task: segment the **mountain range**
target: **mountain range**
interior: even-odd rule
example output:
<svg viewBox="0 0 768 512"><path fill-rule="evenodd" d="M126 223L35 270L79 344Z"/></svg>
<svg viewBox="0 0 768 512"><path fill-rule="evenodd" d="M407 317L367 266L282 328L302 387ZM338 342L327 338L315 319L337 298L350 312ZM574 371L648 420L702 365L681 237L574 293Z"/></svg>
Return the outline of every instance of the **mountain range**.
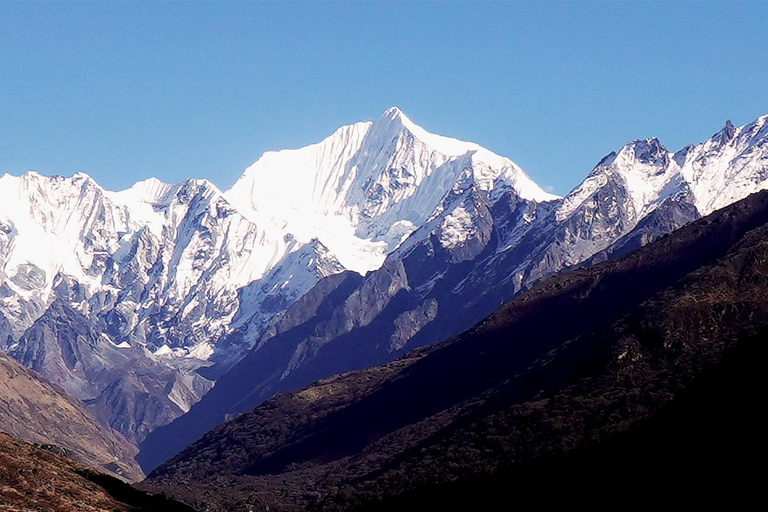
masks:
<svg viewBox="0 0 768 512"><path fill-rule="evenodd" d="M0 177L0 335L6 352L84 402L100 421L141 446L139 460L146 471L158 465L214 427L281 392L299 389L318 379L394 360L416 348L431 345L465 331L533 284L564 269L600 261L635 249L701 217L768 186L768 115L740 128L728 123L708 141L671 153L656 139L637 140L603 158L581 184L563 199L543 191L514 162L473 144L427 133L394 107L375 120L343 127L322 142L301 149L266 153L225 193L206 180L189 180L173 186L150 179L121 192L106 191L86 175L46 177L36 173Z"/></svg>
<svg viewBox="0 0 768 512"><path fill-rule="evenodd" d="M216 428L150 474L143 488L166 492L209 511L272 510L350 510L497 509L503 502L523 509L577 507L591 510L706 509L749 509L762 499L760 472L755 468L764 451L760 404L766 387L759 367L764 359L768 314L768 192L761 192L694 222L628 255L553 276L511 301L470 330L443 343L412 351L394 362L321 380L299 391L279 395Z"/></svg>
<svg viewBox="0 0 768 512"><path fill-rule="evenodd" d="M138 458L146 471L225 420L254 407L275 394L298 389L321 378L390 361L415 348L439 342L468 329L533 284L561 270L628 252L722 206L768 186L768 115L738 130L729 123L708 141L671 154L655 139L635 141L602 159L581 185L564 198L534 196L499 173L495 181L486 180L483 165L467 161L466 179L456 182L432 217L388 255L381 267L364 275L347 272L328 277L294 303L259 336L243 359L218 381L216 387L184 416L149 435ZM248 323L228 336L237 339L252 337Z"/></svg>

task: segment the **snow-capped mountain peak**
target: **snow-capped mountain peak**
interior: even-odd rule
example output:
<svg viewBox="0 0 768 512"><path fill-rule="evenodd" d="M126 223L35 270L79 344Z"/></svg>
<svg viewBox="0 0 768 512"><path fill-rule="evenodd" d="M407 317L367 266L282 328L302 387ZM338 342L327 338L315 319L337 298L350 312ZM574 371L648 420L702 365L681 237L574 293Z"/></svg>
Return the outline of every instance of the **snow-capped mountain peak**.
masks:
<svg viewBox="0 0 768 512"><path fill-rule="evenodd" d="M600 162L583 183L567 196L558 211L558 218L565 219L581 205L609 184L614 185L618 182L629 198L638 220L652 211L667 198L689 196L701 215L706 215L750 194L768 187L768 152L764 143L768 135L768 116L762 116L752 123L736 128L730 121L726 121L725 126L708 140L700 144L688 146L675 153L671 153L655 138L632 141L626 145L617 153L611 153Z"/></svg>
<svg viewBox="0 0 768 512"><path fill-rule="evenodd" d="M281 226L284 231L305 242L316 236L334 253L346 268L363 273L379 267L386 256L417 228L431 218L449 192L465 179L465 170L470 170L476 185L490 191L495 183L518 191L522 198L546 202L557 197L543 191L514 163L475 144L432 134L415 124L398 107L391 107L374 121L345 126L321 142L301 149L266 153L252 165L225 195L230 202L257 224Z"/></svg>
<svg viewBox="0 0 768 512"><path fill-rule="evenodd" d="M154 204L159 202L173 189L174 185L165 183L154 177L151 177L145 180L139 181L129 188L119 192L115 192L111 193L112 197L119 198L126 203L131 202L140 202Z"/></svg>
<svg viewBox="0 0 768 512"><path fill-rule="evenodd" d="M516 164L508 158L499 155L477 144L430 133L410 120L398 107L392 107L383 113L381 117L373 124L399 123L404 130L420 142L435 151L449 157L471 156L471 164L476 164L495 171L490 173L474 173L476 182L489 191L493 188L493 182L501 177L509 187L514 189L525 199L541 202L556 200L559 196L545 192Z"/></svg>
<svg viewBox="0 0 768 512"><path fill-rule="evenodd" d="M644 164L658 165L662 166L666 165L665 159L668 157L668 151L657 138L650 138L633 141L624 146L618 153L617 158L625 160L625 165L630 165L634 161Z"/></svg>
<svg viewBox="0 0 768 512"><path fill-rule="evenodd" d="M385 125L391 130L398 131L401 129L405 129L415 138L432 149L446 156L460 156L470 152L484 149L480 145L470 142L466 142L456 139L430 133L410 120L398 107L392 107L387 110L374 122L374 126Z"/></svg>

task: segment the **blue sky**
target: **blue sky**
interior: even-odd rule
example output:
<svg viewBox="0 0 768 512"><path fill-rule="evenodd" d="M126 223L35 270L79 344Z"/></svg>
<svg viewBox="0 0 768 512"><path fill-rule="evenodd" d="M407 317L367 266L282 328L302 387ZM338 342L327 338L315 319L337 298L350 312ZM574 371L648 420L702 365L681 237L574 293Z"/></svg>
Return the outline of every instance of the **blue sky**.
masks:
<svg viewBox="0 0 768 512"><path fill-rule="evenodd" d="M21 173L32 168L46 174L89 173L108 189L121 189L152 175L172 183L188 177L208 178L225 189L264 151L303 146L320 140L343 124L375 118L389 106L397 105L426 130L475 142L517 161L539 184L564 194L581 180L601 157L632 139L656 136L671 150L706 139L729 118L738 126L768 112L768 3L553 3L331 3L0 3L0 172Z"/></svg>

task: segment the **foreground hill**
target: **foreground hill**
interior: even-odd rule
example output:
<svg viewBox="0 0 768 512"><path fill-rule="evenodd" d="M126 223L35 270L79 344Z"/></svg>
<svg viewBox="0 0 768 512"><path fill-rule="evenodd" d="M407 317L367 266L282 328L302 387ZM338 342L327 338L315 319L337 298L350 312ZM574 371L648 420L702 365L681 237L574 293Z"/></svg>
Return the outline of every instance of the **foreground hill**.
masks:
<svg viewBox="0 0 768 512"><path fill-rule="evenodd" d="M69 451L76 460L130 481L141 480L143 474L133 458L138 450L131 445L118 433L101 425L84 405L60 388L46 381L32 371L25 368L9 357L0 353L0 430L28 442L59 445Z"/></svg>
<svg viewBox="0 0 768 512"><path fill-rule="evenodd" d="M762 442L753 422L765 385L755 374L768 325L768 193L759 193L687 226L627 256L551 278L506 305L470 331L436 347L418 350L393 363L320 381L296 393L280 395L217 428L150 474L146 488L168 492L212 510L247 510L255 505L277 510L320 509L329 510L359 507L405 508L441 503L476 505L486 497L505 497L521 504L548 503L562 489L560 501L605 507L637 507L639 503L739 504L757 496L748 462L753 452L759 461Z"/></svg>
<svg viewBox="0 0 768 512"><path fill-rule="evenodd" d="M11 512L23 511L70 512L162 512L194 512L191 508L160 496L154 496L137 490L119 480L95 471L68 458L61 448L49 445L43 447L33 446L0 432L0 509Z"/></svg>

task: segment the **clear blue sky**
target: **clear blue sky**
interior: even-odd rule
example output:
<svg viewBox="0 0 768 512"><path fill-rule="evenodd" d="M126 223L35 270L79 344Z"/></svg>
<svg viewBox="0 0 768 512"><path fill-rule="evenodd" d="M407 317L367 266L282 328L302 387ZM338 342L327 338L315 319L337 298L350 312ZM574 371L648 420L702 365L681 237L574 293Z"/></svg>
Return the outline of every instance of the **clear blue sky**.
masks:
<svg viewBox="0 0 768 512"><path fill-rule="evenodd" d="M633 139L656 136L671 150L708 138L729 118L740 125L768 112L768 3L433 3L5 3L0 3L0 171L16 174L32 169L48 174L89 173L108 189L120 189L152 175L169 182L203 176L225 189L265 150L298 147L321 140L343 124L375 118L389 106L397 105L426 130L479 143L518 162L539 183L563 194L579 182L603 155Z"/></svg>

